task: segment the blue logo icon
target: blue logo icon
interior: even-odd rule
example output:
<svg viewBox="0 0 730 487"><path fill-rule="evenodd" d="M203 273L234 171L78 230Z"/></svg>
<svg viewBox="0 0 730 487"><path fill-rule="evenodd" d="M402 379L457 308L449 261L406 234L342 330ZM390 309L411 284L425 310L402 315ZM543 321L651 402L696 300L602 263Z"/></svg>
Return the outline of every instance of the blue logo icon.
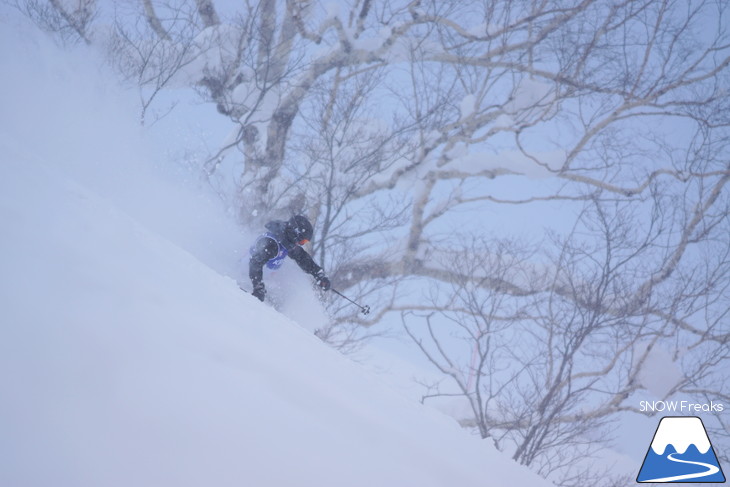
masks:
<svg viewBox="0 0 730 487"><path fill-rule="evenodd" d="M672 483L681 482L704 483L724 483L726 480L708 436L704 425L699 417L663 417L660 422L647 453L636 481L640 483Z"/></svg>

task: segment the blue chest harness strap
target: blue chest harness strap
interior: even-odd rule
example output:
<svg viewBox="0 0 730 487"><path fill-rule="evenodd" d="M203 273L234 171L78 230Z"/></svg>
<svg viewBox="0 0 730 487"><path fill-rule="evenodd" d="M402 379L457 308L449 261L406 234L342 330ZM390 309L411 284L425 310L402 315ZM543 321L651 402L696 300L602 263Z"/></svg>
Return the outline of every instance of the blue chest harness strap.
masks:
<svg viewBox="0 0 730 487"><path fill-rule="evenodd" d="M275 270L280 268L284 260L288 253L287 249L286 249L272 233L268 232L260 236L259 236L255 243L250 247L250 254L253 255L256 249L257 245L260 240L264 238L268 238L276 242L278 248L278 252L276 256L267 261L266 266L270 269Z"/></svg>

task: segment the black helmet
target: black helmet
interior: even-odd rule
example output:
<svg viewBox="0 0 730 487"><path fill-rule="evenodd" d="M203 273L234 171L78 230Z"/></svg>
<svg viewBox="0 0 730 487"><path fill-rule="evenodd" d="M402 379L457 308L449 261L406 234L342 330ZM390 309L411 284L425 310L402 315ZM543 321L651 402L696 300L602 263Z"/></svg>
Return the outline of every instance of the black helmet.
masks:
<svg viewBox="0 0 730 487"><path fill-rule="evenodd" d="M311 240L313 236L313 229L312 225L308 219L301 215L297 215L290 218L287 223L287 231L294 241L302 245Z"/></svg>

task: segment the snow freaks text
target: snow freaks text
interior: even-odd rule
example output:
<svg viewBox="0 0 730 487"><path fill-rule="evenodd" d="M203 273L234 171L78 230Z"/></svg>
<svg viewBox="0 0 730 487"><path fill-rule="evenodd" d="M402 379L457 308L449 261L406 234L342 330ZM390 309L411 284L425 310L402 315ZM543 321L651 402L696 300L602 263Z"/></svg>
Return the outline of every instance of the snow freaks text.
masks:
<svg viewBox="0 0 730 487"><path fill-rule="evenodd" d="M724 405L713 401L706 403L696 403L684 400L680 401L647 401L641 400L639 408L641 412L668 412L685 413L714 412L720 412L724 411Z"/></svg>

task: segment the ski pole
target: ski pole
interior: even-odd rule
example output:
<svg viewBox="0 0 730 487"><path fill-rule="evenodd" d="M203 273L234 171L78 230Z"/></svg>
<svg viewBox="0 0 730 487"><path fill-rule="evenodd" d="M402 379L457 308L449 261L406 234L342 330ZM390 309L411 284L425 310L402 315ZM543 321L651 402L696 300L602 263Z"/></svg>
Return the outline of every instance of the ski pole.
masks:
<svg viewBox="0 0 730 487"><path fill-rule="evenodd" d="M331 290L337 294L351 303L359 307L362 313L365 315L369 314L370 310L370 307L366 305L361 305L344 295L332 287Z"/></svg>

